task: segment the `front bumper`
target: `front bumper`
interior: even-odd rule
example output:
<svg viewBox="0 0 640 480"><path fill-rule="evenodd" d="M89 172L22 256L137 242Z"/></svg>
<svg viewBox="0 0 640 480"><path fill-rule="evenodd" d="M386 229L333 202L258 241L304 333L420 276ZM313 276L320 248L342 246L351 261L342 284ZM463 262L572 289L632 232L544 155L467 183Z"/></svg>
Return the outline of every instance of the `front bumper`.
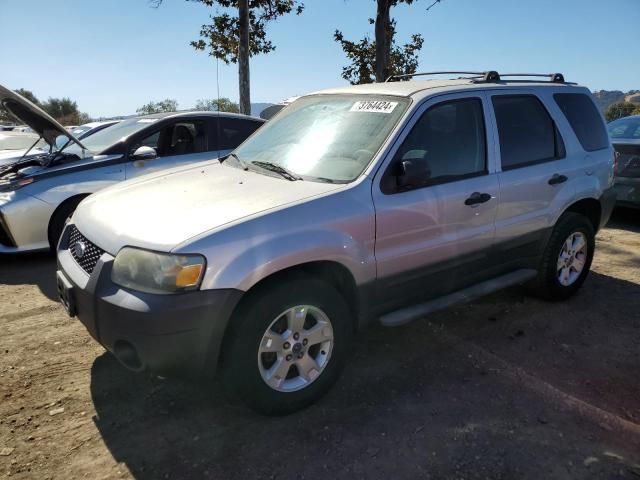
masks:
<svg viewBox="0 0 640 480"><path fill-rule="evenodd" d="M617 199L616 203L619 205L640 208L640 178L616 177L614 185L612 189L616 192Z"/></svg>
<svg viewBox="0 0 640 480"><path fill-rule="evenodd" d="M124 366L135 371L149 370L158 374L196 376L212 374L215 370L225 329L229 319L242 294L235 289L199 291L173 295L160 295L143 293L122 288L111 281L111 273L114 257L104 252L90 276L77 263L68 249L69 230L67 226L62 236L58 249L58 284L68 282L66 288L58 287L71 298L73 314L77 316L94 339L115 355Z"/></svg>

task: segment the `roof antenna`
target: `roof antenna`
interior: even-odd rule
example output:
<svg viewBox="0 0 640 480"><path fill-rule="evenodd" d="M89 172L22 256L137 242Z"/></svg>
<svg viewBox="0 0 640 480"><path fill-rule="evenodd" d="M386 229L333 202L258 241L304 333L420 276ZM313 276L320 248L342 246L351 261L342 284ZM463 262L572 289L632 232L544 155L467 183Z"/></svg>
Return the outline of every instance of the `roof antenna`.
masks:
<svg viewBox="0 0 640 480"><path fill-rule="evenodd" d="M217 97L217 115L216 130L217 140L216 138L217 144L217 157L220 162L220 155L221 151L220 147L221 145L220 124L220 99L219 76L219 59L216 55L216 75Z"/></svg>

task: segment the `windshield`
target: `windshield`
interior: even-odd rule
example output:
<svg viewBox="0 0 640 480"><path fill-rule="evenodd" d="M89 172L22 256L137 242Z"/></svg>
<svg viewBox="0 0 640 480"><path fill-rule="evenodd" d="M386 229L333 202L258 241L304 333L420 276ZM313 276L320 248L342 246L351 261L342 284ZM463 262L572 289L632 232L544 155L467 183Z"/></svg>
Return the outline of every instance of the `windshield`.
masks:
<svg viewBox="0 0 640 480"><path fill-rule="evenodd" d="M73 134L73 135L79 138L82 134L90 130L93 127L85 126L80 126L75 128L70 132Z"/></svg>
<svg viewBox="0 0 640 480"><path fill-rule="evenodd" d="M159 119L143 118L131 118L99 131L94 134L82 139L82 143L94 154L99 154L119 141L123 138L127 137L148 126ZM65 147L65 152L72 153L82 156L82 149L75 143Z"/></svg>
<svg viewBox="0 0 640 480"><path fill-rule="evenodd" d="M612 139L624 138L633 139L640 139L640 116L634 116L620 119L610 123L608 127L609 134Z"/></svg>
<svg viewBox="0 0 640 480"><path fill-rule="evenodd" d="M318 95L300 98L283 110L272 120L267 123L234 152L246 166L254 162L270 163L283 167L304 179L316 179L338 182L350 182L359 176L375 155L408 106L410 100L400 97L361 95Z"/></svg>
<svg viewBox="0 0 640 480"><path fill-rule="evenodd" d="M21 150L30 148L39 138L37 135L20 135L0 134L0 150ZM48 147L46 143L43 139L40 139L34 148L40 148L44 149Z"/></svg>

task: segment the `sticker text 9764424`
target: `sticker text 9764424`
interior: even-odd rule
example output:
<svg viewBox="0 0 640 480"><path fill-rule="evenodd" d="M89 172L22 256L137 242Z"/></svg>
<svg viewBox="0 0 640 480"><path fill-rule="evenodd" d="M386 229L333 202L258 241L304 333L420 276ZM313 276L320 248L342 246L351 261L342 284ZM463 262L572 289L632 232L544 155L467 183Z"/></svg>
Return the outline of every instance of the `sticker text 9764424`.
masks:
<svg viewBox="0 0 640 480"><path fill-rule="evenodd" d="M381 101L358 101L351 107L350 111L355 112L383 113L390 113L394 110L398 103L399 102Z"/></svg>

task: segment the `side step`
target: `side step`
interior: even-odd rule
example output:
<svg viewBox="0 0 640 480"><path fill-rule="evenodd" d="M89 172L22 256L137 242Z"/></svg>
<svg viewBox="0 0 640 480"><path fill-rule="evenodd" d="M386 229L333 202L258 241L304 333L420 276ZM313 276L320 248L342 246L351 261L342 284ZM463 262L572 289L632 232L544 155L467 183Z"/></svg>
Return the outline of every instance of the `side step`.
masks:
<svg viewBox="0 0 640 480"><path fill-rule="evenodd" d="M380 317L379 321L384 326L400 326L438 310L444 309L454 305L466 302L478 298L514 285L523 283L533 278L537 275L537 271L533 269L522 269L510 273L472 286L445 296L434 299L424 303L414 305L398 310L391 312Z"/></svg>

